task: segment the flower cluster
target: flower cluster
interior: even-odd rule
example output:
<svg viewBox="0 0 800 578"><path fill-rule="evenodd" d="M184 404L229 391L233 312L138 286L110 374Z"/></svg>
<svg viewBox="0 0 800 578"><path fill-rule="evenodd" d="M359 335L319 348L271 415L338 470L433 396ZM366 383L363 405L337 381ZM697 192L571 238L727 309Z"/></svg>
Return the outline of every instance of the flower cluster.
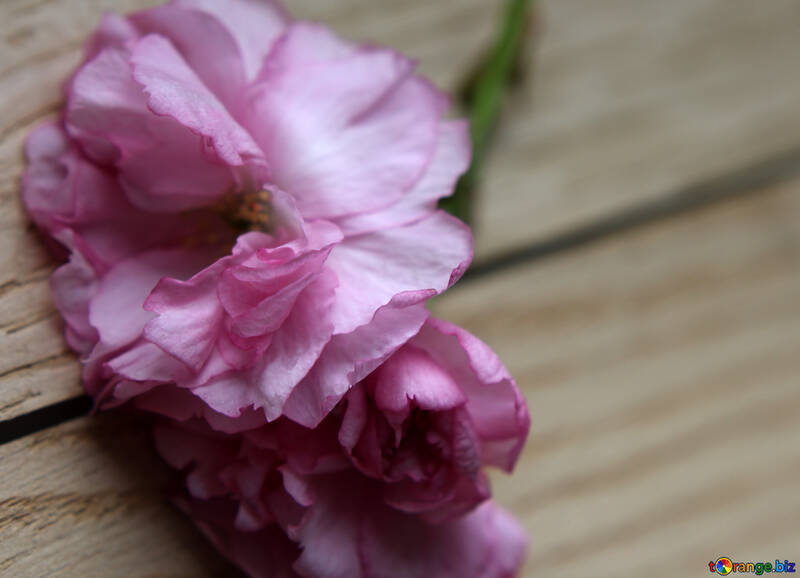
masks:
<svg viewBox="0 0 800 578"><path fill-rule="evenodd" d="M436 208L469 164L469 140L464 122L445 120L446 98L414 72L413 62L390 50L347 43L319 25L290 20L276 5L260 0L175 0L167 5L122 17L107 14L87 46L83 63L67 84L63 117L29 135L23 193L27 210L66 261L52 277L54 302L65 320L67 341L81 356L84 384L99 407L131 406L162 416L156 434L159 451L169 463L186 472L187 494L180 502L223 552L253 576L501 578L515 574L525 542L517 524L490 501L485 464L511 471L527 434L529 419L524 399L496 356L482 342L455 326L429 317L425 302L456 282L472 259L472 238L467 226Z"/></svg>

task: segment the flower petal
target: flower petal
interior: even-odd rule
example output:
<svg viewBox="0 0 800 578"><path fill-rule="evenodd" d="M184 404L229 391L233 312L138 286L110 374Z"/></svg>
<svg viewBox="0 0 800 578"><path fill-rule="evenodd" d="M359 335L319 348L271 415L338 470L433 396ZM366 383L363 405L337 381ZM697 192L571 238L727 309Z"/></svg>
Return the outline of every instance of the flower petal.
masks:
<svg viewBox="0 0 800 578"><path fill-rule="evenodd" d="M259 150L239 126L216 107L221 107L191 72L183 76L169 77L183 62L165 40L149 37L134 44L134 50L139 46L140 77L154 93L155 113L166 115L174 112L176 117L158 116L148 109L148 99L141 85L134 80L128 49L107 48L82 67L74 78L67 102L66 119L67 130L93 161L105 165L114 165L120 170L119 181L129 198L135 205L154 212L174 212L213 203L233 186L234 178L229 160L237 166L257 155ZM158 59L160 52L165 59L165 70L146 65L147 59ZM182 107L187 99L193 99L193 106Z"/></svg>
<svg viewBox="0 0 800 578"><path fill-rule="evenodd" d="M177 250L155 250L121 262L111 269L102 280L90 305L90 322L98 331L102 342L109 348L117 348L130 344L140 336L145 324L155 315L143 308L144 301L161 278L166 277L186 278L208 261L208 255L203 251Z"/></svg>
<svg viewBox="0 0 800 578"><path fill-rule="evenodd" d="M412 341L414 345L424 349L431 357L444 366L449 368L468 398L466 407L481 441L481 451L483 462L511 471L526 439L530 425L530 418L525 400L514 381L497 356L486 344L464 330L443 320L431 319Z"/></svg>
<svg viewBox="0 0 800 578"><path fill-rule="evenodd" d="M419 331L428 316L428 310L422 304L410 305L405 303L402 295L378 310L371 321L348 334L334 335L312 369L296 387L283 408L284 415L296 422L311 428L316 427L353 385L362 379ZM413 297L412 303L418 302L419 298Z"/></svg>
<svg viewBox="0 0 800 578"><path fill-rule="evenodd" d="M66 123L69 134L80 142L87 153L93 160L105 164L116 162L122 155L121 148L142 148L150 139L145 118L146 110L146 97L133 80L127 50L120 48L107 48L84 65L74 77L68 97L66 112Z"/></svg>
<svg viewBox="0 0 800 578"><path fill-rule="evenodd" d="M186 8L195 8L212 15L221 22L236 41L244 67L246 79L251 80L256 76L273 44L287 25L289 19L280 6L269 0L230 0L224 3L214 0L177 0L174 5Z"/></svg>
<svg viewBox="0 0 800 578"><path fill-rule="evenodd" d="M388 303L396 295L404 292L429 290L434 294L444 291L460 277L472 258L472 238L469 228L459 221L439 210L429 217L407 226L383 230L345 240L332 251L328 264L337 274L339 286L332 314L336 333L347 333L368 322L378 308Z"/></svg>
<svg viewBox="0 0 800 578"><path fill-rule="evenodd" d="M73 249L69 262L58 268L53 274L50 281L53 294L53 300L56 307L64 318L66 325L66 338L70 346L81 354L87 354L98 340L98 332L89 324L89 304L97 289L98 283L97 273L94 269L79 251Z"/></svg>
<svg viewBox="0 0 800 578"><path fill-rule="evenodd" d="M294 308L281 327L272 337L269 346L252 370L219 376L203 386L194 388L193 392L215 410L225 415L233 417L238 416L244 407L251 406L264 409L267 420L274 420L280 416L287 399L299 382L309 371L330 339L332 329L327 319L327 312L332 302L335 277L329 272L323 272L299 294Z"/></svg>
<svg viewBox="0 0 800 578"><path fill-rule="evenodd" d="M421 219L435 212L438 200L451 195L459 178L466 170L469 164L471 149L467 123L463 121L449 121L441 123L435 153L425 172L415 185L394 204L381 210L370 213L351 215L338 219L337 223L346 235L355 235L408 224Z"/></svg>
<svg viewBox="0 0 800 578"><path fill-rule="evenodd" d="M443 102L435 90L411 74L411 62L388 50L366 49L355 51L346 46L339 46L324 29L306 24L293 24L271 52L253 93L250 125L272 169L272 180L282 189L294 195L301 213L307 218L328 218L377 209L395 201L418 180L433 154ZM332 50L334 54L315 51L315 47Z"/></svg>
<svg viewBox="0 0 800 578"><path fill-rule="evenodd" d="M377 407L382 411L406 417L410 414L412 406L429 411L444 411L453 409L466 402L467 398L448 372L437 364L424 350L408 345L399 350L382 365L375 373L373 394Z"/></svg>
<svg viewBox="0 0 800 578"><path fill-rule="evenodd" d="M205 137L204 142L212 147L221 161L233 166L242 165L246 160L261 157L261 152L250 136L231 116L222 103L201 80L168 40L158 35L147 35L135 44L131 56L133 78L140 84L148 96L147 103L150 110L157 115L171 117L193 132Z"/></svg>
<svg viewBox="0 0 800 578"><path fill-rule="evenodd" d="M287 400L296 386L311 369L319 357L325 346L331 340L332 328L327 314L334 298L335 276L328 271L324 271L300 294L291 313L282 327L275 334L269 347L255 369L258 387L265 399L265 412L269 421L279 417Z"/></svg>
<svg viewBox="0 0 800 578"><path fill-rule="evenodd" d="M245 72L236 41L220 20L213 15L180 3L174 2L132 14L129 18L138 30L141 36L156 34L168 41L177 51L202 82L221 102L235 110L239 105L246 82Z"/></svg>
<svg viewBox="0 0 800 578"><path fill-rule="evenodd" d="M213 266L202 271L187 281L170 278L161 279L150 294L144 304L146 310L158 314L144 327L144 337L197 371L204 365L216 343L217 335L221 328L223 317L223 309L217 297L217 288L220 266Z"/></svg>
<svg viewBox="0 0 800 578"><path fill-rule="evenodd" d="M305 522L295 533L303 550L294 567L300 574L323 578L369 578L375 576L398 578L418 578L424 576L440 578L512 578L518 570L524 556L525 536L517 524L491 502L485 503L466 516L440 524L429 524L418 516L405 514L384 505L375 488L351 476L332 476L315 484L315 501Z"/></svg>

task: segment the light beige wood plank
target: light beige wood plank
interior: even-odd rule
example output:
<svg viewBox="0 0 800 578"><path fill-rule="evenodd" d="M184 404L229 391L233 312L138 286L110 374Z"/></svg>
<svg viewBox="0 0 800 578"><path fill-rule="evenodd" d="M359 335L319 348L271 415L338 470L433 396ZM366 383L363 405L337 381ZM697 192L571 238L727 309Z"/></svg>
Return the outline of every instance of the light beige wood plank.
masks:
<svg viewBox="0 0 800 578"><path fill-rule="evenodd" d="M146 426L116 415L84 418L40 432L0 447L0 460L3 482L0 488L0 575L25 578L52 577L212 577L237 575L197 530L167 501L168 474L166 466L154 455Z"/></svg>
<svg viewBox="0 0 800 578"><path fill-rule="evenodd" d="M800 356L800 180L749 197L731 201L572 252L457 287L435 303L435 314L463 325L493 345L524 389L533 415L532 436L514 477L495 476L495 489L498 499L523 519L532 541L525 576L575 577L591 569L592 576L701 576L709 561L725 554L743 561L797 557L800 461Z"/></svg>
<svg viewBox="0 0 800 578"><path fill-rule="evenodd" d="M478 258L485 259L510 247L536 241L640 203L797 147L800 133L800 115L796 114L800 91L800 76L793 72L800 47L796 26L800 18L800 3L790 0L755 3L748 0L609 0L542 0L539 51L530 66L534 83L513 96L487 166L487 173L476 213Z"/></svg>

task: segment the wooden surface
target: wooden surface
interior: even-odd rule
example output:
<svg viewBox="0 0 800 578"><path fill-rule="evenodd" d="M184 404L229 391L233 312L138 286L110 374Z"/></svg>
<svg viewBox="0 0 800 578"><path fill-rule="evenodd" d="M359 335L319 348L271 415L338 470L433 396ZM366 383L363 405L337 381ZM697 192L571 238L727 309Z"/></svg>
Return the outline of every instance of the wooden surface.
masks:
<svg viewBox="0 0 800 578"><path fill-rule="evenodd" d="M0 491L0 575L30 578L50 576L88 577L188 577L231 575L230 567L201 535L193 530L168 501L169 473L154 454L146 426L110 415L81 418L1 446L3 481Z"/></svg>
<svg viewBox="0 0 800 578"><path fill-rule="evenodd" d="M741 195L542 259L523 260L459 286L434 305L437 314L467 327L495 347L527 394L534 419L532 438L515 476L495 478L496 497L520 516L531 534L531 550L524 576L707 576L707 561L723 555L744 559L800 558L800 377L800 182L777 174L772 185L736 189ZM541 2L537 50L527 69L534 81L513 93L489 163L477 217L478 260L488 266L506 252L539 243L677 193L709 178L730 174L800 147L799 1L725 0L554 0ZM228 571L200 537L166 502L163 471L137 428L123 428L118 439L110 439L112 417L76 419L0 446L0 576L219 576ZM22 139L32 126L58 109L60 82L78 58L81 43L104 9L126 10L152 3L129 0L3 0L0 9L0 423L81 394L76 360L66 350L46 286L52 266L18 205ZM345 36L391 45L420 60L422 69L446 90L455 90L488 44L500 0L408 1L296 0L286 3L294 14L327 22ZM738 184L723 178L719 197Z"/></svg>

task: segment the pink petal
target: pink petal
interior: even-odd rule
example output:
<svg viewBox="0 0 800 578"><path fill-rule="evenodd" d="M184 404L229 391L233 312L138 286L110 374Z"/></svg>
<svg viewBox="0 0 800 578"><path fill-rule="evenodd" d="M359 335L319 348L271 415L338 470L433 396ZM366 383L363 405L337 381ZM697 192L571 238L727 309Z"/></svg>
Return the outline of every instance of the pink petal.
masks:
<svg viewBox="0 0 800 578"><path fill-rule="evenodd" d="M515 464L527 436L530 425L530 418L525 400L514 381L494 352L485 344L464 330L450 323L432 318L413 340L413 344L424 349L439 363L449 369L469 399L466 407L481 441L481 449L484 462L510 471Z"/></svg>
<svg viewBox="0 0 800 578"><path fill-rule="evenodd" d="M81 68L74 79L67 103L66 123L69 134L75 138L92 160L106 165L115 164L120 170L119 180L132 202L137 206L157 212L170 212L210 204L226 192L234 183L232 172L217 154L217 148L230 158L249 150L247 139L241 136L242 129L234 123L230 125L211 112L204 118L201 114L211 106L206 102L199 103L178 118L194 125L185 127L171 117L157 116L148 109L148 98L134 78L127 50L108 48ZM157 85L157 70L145 67L144 78ZM164 107L163 113L169 112L164 91L157 92L157 105ZM144 44L144 56L156 56L148 53L153 44L149 41ZM172 85L173 92L188 91L191 87ZM208 133L216 129L212 136L200 134L201 129ZM161 87L170 81L162 77ZM243 150L230 150L239 145Z"/></svg>
<svg viewBox="0 0 800 578"><path fill-rule="evenodd" d="M121 148L140 147L151 139L143 116L146 112L146 97L133 80L126 50L118 48L107 48L83 66L74 77L67 103L66 122L69 135L78 140L92 159L102 163L112 163L121 158Z"/></svg>
<svg viewBox="0 0 800 578"><path fill-rule="evenodd" d="M70 256L70 261L57 269L53 274L50 281L53 294L53 300L56 307L64 318L66 325L66 337L69 344L73 349L82 354L87 354L98 340L98 334L96 330L89 322L89 304L97 289L98 284L97 273L79 251L73 250Z"/></svg>
<svg viewBox="0 0 800 578"><path fill-rule="evenodd" d="M399 55L386 50L358 50L339 46L324 29L306 24L293 24L271 52L252 98L252 109L248 122L272 169L272 181L297 199L298 208L306 218L328 218L372 210L389 205L418 180L433 153L443 103L438 94L426 84L411 75L411 64ZM334 54L313 50L319 47L332 50Z"/></svg>
<svg viewBox="0 0 800 578"><path fill-rule="evenodd" d="M175 5L184 8L196 8L214 16L227 30L236 41L244 67L247 80L252 80L260 69L274 42L287 25L289 19L280 6L269 0L230 0L224 4L214 0L178 0Z"/></svg>
<svg viewBox="0 0 800 578"><path fill-rule="evenodd" d="M73 250L81 251L84 258L102 275L114 264L133 255L155 247L181 244L186 237L206 238L216 234L223 241L229 233L217 216L212 214L176 215L155 214L139 210L130 203L116 180L114 172L89 161L68 138L61 126L48 123L35 130L26 141L26 153L29 163L23 180L23 197L26 207L37 224Z"/></svg>
<svg viewBox="0 0 800 578"><path fill-rule="evenodd" d="M156 250L121 262L110 270L102 280L90 305L90 322L98 330L102 343L111 348L121 347L130 343L139 337L145 325L154 315L143 308L144 301L161 278L166 277L186 278L208 261L208 255L203 252L184 250Z"/></svg>
<svg viewBox="0 0 800 578"><path fill-rule="evenodd" d="M435 153L424 173L414 186L394 204L384 209L371 213L350 215L337 220L337 223L347 235L355 235L408 224L421 219L435 212L438 200L452 194L458 179L468 167L471 154L471 147L467 123L463 121L449 121L441 123Z"/></svg>
<svg viewBox="0 0 800 578"><path fill-rule="evenodd" d="M258 337L268 333L272 333L278 330L293 310L299 295L314 279L314 274L309 273L298 279L293 281L266 298L246 312L234 319L231 325L231 331L242 337Z"/></svg>
<svg viewBox="0 0 800 578"><path fill-rule="evenodd" d="M405 419L410 412L412 405L428 411L444 411L452 409L466 402L467 398L448 372L434 361L424 350L408 345L399 350L376 371L374 379L374 398L378 408L391 414L400 415Z"/></svg>
<svg viewBox="0 0 800 578"><path fill-rule="evenodd" d="M147 102L150 110L157 115L170 117L193 132L205 137L204 144L212 147L221 161L233 166L242 165L246 160L261 157L261 152L249 135L230 115L218 98L206 87L168 40L156 35L148 35L136 43L131 54L131 62L134 79L141 85L148 98Z"/></svg>
<svg viewBox="0 0 800 578"><path fill-rule="evenodd" d="M132 24L130 20L112 12L106 12L102 16L98 27L93 34L88 43L84 53L84 62L89 61L106 48L124 49L126 44L139 38L140 34L136 27Z"/></svg>
<svg viewBox="0 0 800 578"><path fill-rule="evenodd" d="M173 213L210 205L221 199L234 185L231 170L214 159L212 151L203 148L202 139L170 118L152 116L141 120L150 126L152 135L146 143L126 151L126 155L117 163L120 170L119 181L133 205L149 211L159 213Z"/></svg>
<svg viewBox="0 0 800 578"><path fill-rule="evenodd" d="M413 291L429 291L434 294L444 291L460 277L472 258L472 238L469 228L454 218L440 211L427 218L407 226L379 231L345 240L332 251L327 265L337 273L339 285L332 315L336 333L347 333L368 322L378 308L387 304L397 294Z"/></svg>
<svg viewBox="0 0 800 578"><path fill-rule="evenodd" d="M507 515L490 502L486 502L468 515L446 523L431 525L417 516L402 513L385 506L374 488L350 476L339 476L321 480L315 486L315 501L305 522L295 533L303 550L294 567L300 574L323 578L370 578L376 576L396 578L417 578L425 576L440 578L512 578L517 572L524 556L525 537L519 526Z"/></svg>
<svg viewBox="0 0 800 578"><path fill-rule="evenodd" d="M134 382L146 383L150 384L145 388L137 385L126 394L124 392L124 387L116 387L114 393L115 398L127 400L161 383L169 383L188 379L188 372L186 366L175 358L167 354L154 344L142 341L136 345L127 349L116 357L108 361L106 365L116 374ZM130 382L122 382L127 386L134 385Z"/></svg>
<svg viewBox="0 0 800 578"><path fill-rule="evenodd" d="M295 307L277 332L273 335L269 346L251 372L239 372L213 379L206 385L193 389L194 393L203 399L213 409L225 415L233 417L238 416L244 407L251 406L263 409L268 420L273 420L280 416L286 400L300 381L309 371L330 339L331 327L326 317L333 297L335 277L324 271L299 295Z"/></svg>
<svg viewBox="0 0 800 578"><path fill-rule="evenodd" d="M411 296L408 303L403 299L409 296L400 295L387 305L378 310L371 321L348 334L334 335L310 372L295 388L283 409L284 415L296 422L311 428L315 427L356 382L362 379L417 333L428 316L427 309L422 305L410 305L420 301L423 297Z"/></svg>
<svg viewBox="0 0 800 578"><path fill-rule="evenodd" d="M269 420L279 417L286 401L299 382L310 371L326 344L330 341L332 330L327 314L333 300L333 293L336 283L335 276L325 271L300 294L294 308L284 324L275 335L268 349L256 368L257 386L263 396L265 412Z"/></svg>
<svg viewBox="0 0 800 578"><path fill-rule="evenodd" d="M242 413L242 409L259 404L259 396L257 390L251 385L247 376L240 372L230 372L213 378L205 384L191 390L193 394L199 398L213 410L231 418L238 418Z"/></svg>
<svg viewBox="0 0 800 578"><path fill-rule="evenodd" d="M223 103L234 110L239 106L246 81L244 68L236 41L228 30L218 18L205 12L173 2L173 3L141 11L130 16L130 20L136 27L142 36L156 34L161 37L178 51L183 59L206 87Z"/></svg>
<svg viewBox="0 0 800 578"><path fill-rule="evenodd" d="M161 279L145 301L144 309L159 314L149 321L145 327L144 334L145 338L185 363L195 371L199 371L208 358L217 340L217 334L221 329L223 317L223 310L217 297L217 285L221 267L212 266L202 271L187 281L170 278Z"/></svg>
<svg viewBox="0 0 800 578"><path fill-rule="evenodd" d="M28 136L25 143L25 151L28 164L25 171L23 186L23 200L28 211L39 225L51 231L58 227L57 222L73 215L77 201L74 188L64 185L68 178L73 164L70 160L70 144L65 133L57 124L45 123L32 131Z"/></svg>

